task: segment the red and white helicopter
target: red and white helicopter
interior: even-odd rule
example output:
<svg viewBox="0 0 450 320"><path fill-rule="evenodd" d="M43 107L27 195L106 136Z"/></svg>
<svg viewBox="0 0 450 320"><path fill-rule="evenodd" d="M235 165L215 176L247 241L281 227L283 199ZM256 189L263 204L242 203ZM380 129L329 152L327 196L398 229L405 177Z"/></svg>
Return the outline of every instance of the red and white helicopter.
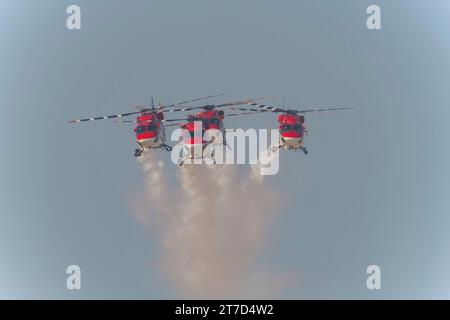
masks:
<svg viewBox="0 0 450 320"><path fill-rule="evenodd" d="M280 113L277 118L278 122L278 128L280 135L279 144L273 147L273 151L279 148L291 150L302 150L305 154L309 154L304 144L304 137L307 136L308 131L305 125L305 118L304 114L327 113L334 111L354 109L350 107L336 108L325 108L301 110L297 109L288 109L268 106L263 104L253 103L248 103L246 104L257 108L244 108L232 107L232 109L244 110L252 112L269 112Z"/></svg>
<svg viewBox="0 0 450 320"><path fill-rule="evenodd" d="M68 123L78 123L98 120L111 119L115 119L115 122L122 123L136 123L135 131L138 147L135 151L135 157L141 156L143 151L146 149L160 149L168 151L173 150L166 142L165 128L164 123L171 121L179 121L179 119L165 119L164 112L178 112L192 110L194 107L174 108L175 107L181 105L224 95L225 93L220 94L212 95L185 101L169 105L163 105L159 104L155 107L152 99L152 107L147 107L137 106L137 111L105 116L100 116L88 118L72 120ZM118 120L116 119L138 114L136 120Z"/></svg>
<svg viewBox="0 0 450 320"><path fill-rule="evenodd" d="M271 97L261 97L263 98L248 99L216 105L214 104L210 104L202 106L189 108L184 108L183 111L189 111L199 109L204 109L194 115L188 115L187 119L170 119L173 121L188 121L185 123L178 123L183 130L180 136L180 140L185 150L184 155L180 158L178 162L180 166L188 159L195 159L208 158L215 162L214 158L214 154L205 154L205 150L211 143L226 146L226 130L223 121L226 116L235 116L258 113L259 112L246 112L225 114L224 110L217 110L217 108L224 108L253 103L254 101L262 99L273 98ZM205 133L208 130L216 130L220 131L222 137L222 141L215 140L213 135L209 141L207 136L205 140ZM201 122L201 131L198 126ZM214 148L210 151L214 152Z"/></svg>

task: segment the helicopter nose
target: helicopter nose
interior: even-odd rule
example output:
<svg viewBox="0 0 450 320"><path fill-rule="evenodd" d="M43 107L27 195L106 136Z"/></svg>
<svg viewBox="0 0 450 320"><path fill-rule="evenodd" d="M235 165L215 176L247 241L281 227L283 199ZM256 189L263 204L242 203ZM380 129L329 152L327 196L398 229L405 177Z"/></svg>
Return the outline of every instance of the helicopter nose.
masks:
<svg viewBox="0 0 450 320"><path fill-rule="evenodd" d="M285 146L290 147L297 148L303 144L303 139L300 137L281 137L281 140Z"/></svg>
<svg viewBox="0 0 450 320"><path fill-rule="evenodd" d="M301 134L299 132L293 131L288 131L283 133L282 132L282 137L286 139L297 139L301 138Z"/></svg>
<svg viewBox="0 0 450 320"><path fill-rule="evenodd" d="M159 146L159 142L157 137L153 137L155 138L138 139L138 143L142 146L146 148L154 148L158 146Z"/></svg>
<svg viewBox="0 0 450 320"><path fill-rule="evenodd" d="M139 140L143 139L141 140L148 139L152 139L156 137L157 136L157 132L155 131L146 131L148 132L144 132L137 135L137 137Z"/></svg>

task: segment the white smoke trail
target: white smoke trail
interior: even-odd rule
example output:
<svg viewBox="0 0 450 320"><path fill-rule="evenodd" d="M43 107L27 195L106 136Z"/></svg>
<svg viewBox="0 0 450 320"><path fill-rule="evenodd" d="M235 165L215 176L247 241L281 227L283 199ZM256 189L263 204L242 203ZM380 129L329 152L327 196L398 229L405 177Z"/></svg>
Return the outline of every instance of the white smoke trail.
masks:
<svg viewBox="0 0 450 320"><path fill-rule="evenodd" d="M158 229L161 233L164 251L162 266L180 296L184 298L204 298L208 299L231 298L272 298L283 286L284 278L270 275L255 268L255 259L261 252L270 232L270 224L276 208L281 204L276 194L270 191L259 174L254 171L242 175L237 166L225 165L189 165L178 169L177 176L180 185L179 189L171 190L167 188L162 166L158 166L155 158L149 155L142 158L141 165L146 177L146 204L140 203L138 220L148 225L147 218L155 217L144 213L156 209L163 218L158 220ZM174 205L169 205L171 198Z"/></svg>
<svg viewBox="0 0 450 320"><path fill-rule="evenodd" d="M148 152L150 153L144 153L138 160L145 177L145 185L144 194L135 199L132 206L137 220L141 223L148 227L162 223L168 213L173 210L172 201L170 198L169 190L163 168L164 166L163 162L158 160L154 153Z"/></svg>

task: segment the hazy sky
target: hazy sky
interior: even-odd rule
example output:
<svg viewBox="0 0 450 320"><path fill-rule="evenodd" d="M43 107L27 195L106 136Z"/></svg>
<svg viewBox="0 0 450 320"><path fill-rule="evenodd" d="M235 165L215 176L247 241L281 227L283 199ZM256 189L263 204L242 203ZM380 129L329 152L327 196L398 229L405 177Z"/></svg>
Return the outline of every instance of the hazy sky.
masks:
<svg viewBox="0 0 450 320"><path fill-rule="evenodd" d="M331 1L196 1L44 1L0 0L0 146L0 298L178 298L168 279L156 266L161 248L153 235L136 221L130 210L132 199L145 186L140 168L133 156L135 145L132 127L104 122L70 125L66 121L78 117L128 112L134 104L148 104L152 94L158 102L168 103L226 91L230 100L275 94L284 96L289 107L326 106L335 107L351 106L357 109L334 116L307 116L309 154L281 152L280 174L266 179L266 185L283 195L284 204L268 235L269 241L255 263L280 274L296 274L296 281L279 294L279 298L450 298L449 173L448 129L450 81L449 1ZM274 113L252 117L225 119L227 127L265 128L277 125ZM82 291L68 291L65 286L67 265L76 264L82 268ZM372 292L366 288L366 267L372 263L382 267L382 290ZM66 9L69 4L78 4L82 11L82 30L71 31L66 28ZM366 9L371 3L381 6L382 30L369 31L366 26ZM167 154L159 153L169 172L176 169ZM177 180L172 176L170 182L176 188Z"/></svg>

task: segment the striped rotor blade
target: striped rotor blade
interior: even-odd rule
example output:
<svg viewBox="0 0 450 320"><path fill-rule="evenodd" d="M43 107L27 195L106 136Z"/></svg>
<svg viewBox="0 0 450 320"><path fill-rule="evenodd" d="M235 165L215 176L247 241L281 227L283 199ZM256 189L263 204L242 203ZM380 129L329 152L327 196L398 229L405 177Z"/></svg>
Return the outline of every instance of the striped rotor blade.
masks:
<svg viewBox="0 0 450 320"><path fill-rule="evenodd" d="M150 110L150 108L139 105L135 105L137 106L133 106L132 108L140 112L145 112L146 110Z"/></svg>
<svg viewBox="0 0 450 320"><path fill-rule="evenodd" d="M168 119L162 120L162 122L166 122L181 121L186 121L186 118L183 118L179 119Z"/></svg>
<svg viewBox="0 0 450 320"><path fill-rule="evenodd" d="M112 123L137 123L137 121L135 120L113 120Z"/></svg>
<svg viewBox="0 0 450 320"><path fill-rule="evenodd" d="M305 110L291 109L284 109L276 107L273 107L258 103L246 103L251 106L258 108L262 110L274 112L282 112L290 113L288 112L297 113L306 113L313 114L326 113L332 111L345 110L352 109L354 109L350 107L342 108L327 108L309 109ZM254 108L249 109L254 111Z"/></svg>
<svg viewBox="0 0 450 320"><path fill-rule="evenodd" d="M216 105L205 105L196 107L192 107L188 106L187 107L174 109L166 110L166 112L187 111L202 109L209 107L219 108L222 107L230 107L240 105L249 104L257 100L272 98L276 96L266 96L268 97L264 97L249 99L240 100L232 102Z"/></svg>
<svg viewBox="0 0 450 320"><path fill-rule="evenodd" d="M339 114L335 112L327 111L310 111L312 112L307 112L307 115L320 116L328 116L330 115L335 116L339 116L343 114L341 113Z"/></svg>
<svg viewBox="0 0 450 320"><path fill-rule="evenodd" d="M163 125L166 127L175 126L179 126L185 123L171 123L169 124Z"/></svg>
<svg viewBox="0 0 450 320"><path fill-rule="evenodd" d="M168 109L163 109L160 111L165 112L179 112L188 111L198 109L204 108L202 107L182 107L184 108Z"/></svg>
<svg viewBox="0 0 450 320"><path fill-rule="evenodd" d="M270 112L270 110L263 109L257 108L251 108L235 107L230 107L230 109L235 110L247 111L260 112Z"/></svg>
<svg viewBox="0 0 450 320"><path fill-rule="evenodd" d="M189 100L187 100L173 104L165 106L160 107L162 108L170 108L174 107L188 103L190 103L202 100L216 97L226 95L226 93L219 93L221 94L216 94L208 96L197 98Z"/></svg>
<svg viewBox="0 0 450 320"><path fill-rule="evenodd" d="M292 111L298 113L316 113L333 111L344 110L355 109L351 107L343 107L341 108L322 108L314 109L300 110L294 109L289 111Z"/></svg>
<svg viewBox="0 0 450 320"><path fill-rule="evenodd" d="M262 104L256 103L246 103L249 105L255 107L260 110L263 110L272 112L276 112L276 113L280 112L284 112L284 110L280 108L276 107L273 107Z"/></svg>
<svg viewBox="0 0 450 320"><path fill-rule="evenodd" d="M254 103L248 103L248 105L264 110L277 113L290 113L307 114L305 113L313 114L326 113L332 111L345 110L352 109L354 109L350 107L338 108L328 108L308 109L304 110L292 109L284 109L277 107L273 107L262 104ZM253 108L249 109L252 110L256 110Z"/></svg>
<svg viewBox="0 0 450 320"><path fill-rule="evenodd" d="M106 116L101 116L89 118L79 119L69 121L69 123L78 123L91 121L100 120L111 119L120 118L140 113L140 111L136 111L138 112L132 112L119 114Z"/></svg>
<svg viewBox="0 0 450 320"><path fill-rule="evenodd" d="M249 112L233 113L226 114L225 117L235 116L246 115L257 114L264 113L264 111L249 111Z"/></svg>
<svg viewBox="0 0 450 320"><path fill-rule="evenodd" d="M273 98L277 96L265 96L267 97L262 97L250 99L246 99L237 101L234 102L217 105L216 107L229 107L239 105L249 104L254 103L254 101L260 100Z"/></svg>

